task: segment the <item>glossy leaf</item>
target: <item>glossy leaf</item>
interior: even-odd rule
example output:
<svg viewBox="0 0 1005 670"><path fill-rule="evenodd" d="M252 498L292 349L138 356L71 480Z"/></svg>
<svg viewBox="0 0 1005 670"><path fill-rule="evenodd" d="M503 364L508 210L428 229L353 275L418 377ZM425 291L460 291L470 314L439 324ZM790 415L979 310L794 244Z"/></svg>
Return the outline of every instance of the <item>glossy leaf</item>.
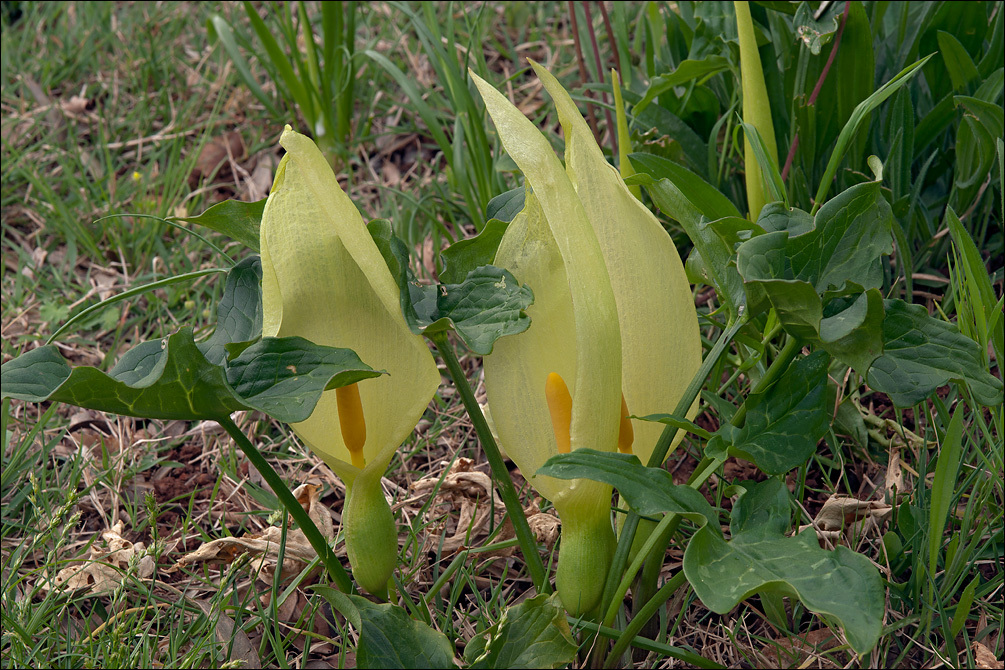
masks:
<svg viewBox="0 0 1005 670"><path fill-rule="evenodd" d="M724 614L753 594L764 591L798 597L809 610L835 620L842 625L851 647L862 655L875 646L881 630L884 607L884 589L879 573L868 558L842 546L830 552L821 548L816 533L811 530L792 537L785 537L791 515L788 491L780 480L774 478L750 486L734 505L731 517L731 538L727 542L708 525L701 528L694 534L685 552L683 564L684 572L702 603L714 612Z"/></svg>
<svg viewBox="0 0 1005 670"><path fill-rule="evenodd" d="M556 594L550 596L542 594L507 608L499 622L469 640L465 649L465 657L472 669L511 668L557 668L566 666L574 660L578 646L572 636L565 612Z"/></svg>
<svg viewBox="0 0 1005 670"><path fill-rule="evenodd" d="M251 341L261 337L262 326L261 280L262 276L260 257L254 256L242 260L229 273L226 281L224 293L217 307L217 326L212 336L207 340L199 345L207 360L216 365L222 364L227 356L226 345Z"/></svg>
<svg viewBox="0 0 1005 670"><path fill-rule="evenodd" d="M471 350L481 355L489 355L499 337L521 333L529 327L530 319L525 310L535 301L533 292L528 285L521 286L511 273L491 265L476 267L468 271L461 282L432 285L419 285L408 266L408 252L403 242L392 233L389 222L379 220L368 223L371 234L399 287L402 313L412 333L429 335L453 328ZM456 272L448 275L452 278L468 265L489 255L488 247L497 247L507 224L501 224L501 231L490 222L480 236L451 246L469 242L473 244L454 258L458 265ZM491 248L491 255L495 256L495 248Z"/></svg>
<svg viewBox="0 0 1005 670"><path fill-rule="evenodd" d="M657 76L650 84L641 100L633 106L633 114L637 115L642 113L660 95L676 87L687 84L697 79L703 80L728 68L730 63L724 56L710 55L700 60L685 60L671 73Z"/></svg>
<svg viewBox="0 0 1005 670"><path fill-rule="evenodd" d="M525 188L521 186L505 192L492 198L486 206L486 215L489 220L496 219L506 223L511 222L516 215L523 209L525 201Z"/></svg>
<svg viewBox="0 0 1005 670"><path fill-rule="evenodd" d="M989 407L1002 403L1002 381L990 375L984 368L980 350L975 342L961 333L955 325L929 316L921 305L911 305L899 300L885 300L884 304L886 313L883 323L884 354L873 363L868 373L868 383L874 389L888 394L896 406L911 406L923 400L938 387L954 380L966 382L978 402Z"/></svg>

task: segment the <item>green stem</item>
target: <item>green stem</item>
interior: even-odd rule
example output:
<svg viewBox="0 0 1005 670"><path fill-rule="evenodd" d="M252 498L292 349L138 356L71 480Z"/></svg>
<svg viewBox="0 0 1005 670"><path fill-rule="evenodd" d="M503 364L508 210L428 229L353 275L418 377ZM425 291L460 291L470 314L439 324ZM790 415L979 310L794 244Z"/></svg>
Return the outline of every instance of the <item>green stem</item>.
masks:
<svg viewBox="0 0 1005 670"><path fill-rule="evenodd" d="M739 318L728 326L721 334L707 355L682 396L673 412L678 416L685 416L704 384L707 377L738 331L748 321L744 311ZM614 602L620 602L620 598L615 601L615 593L618 589L622 574L625 569L640 517L632 510L626 518L606 582L601 602L602 611L608 611ZM678 431L677 426L666 426L662 433L647 464L650 468L661 466Z"/></svg>
<svg viewBox="0 0 1005 670"><path fill-rule="evenodd" d="M579 619L572 617L567 617L571 625L605 637L611 639L620 640L623 636L630 641L631 645L644 650L653 651L662 655L679 660L699 668L716 670L720 670L725 667L688 650L660 643L653 640L641 637L630 638L621 631L586 620Z"/></svg>
<svg viewBox="0 0 1005 670"><path fill-rule="evenodd" d="M227 415L216 419L243 451L250 462L259 472L297 523L339 589L347 594L354 592L351 580L324 537L308 514L281 478L252 443Z"/></svg>
<svg viewBox="0 0 1005 670"><path fill-rule="evenodd" d="M679 570L676 575L668 581L649 599L624 630L622 634L617 640L604 666L606 668L613 668L618 660L632 643L638 633L657 611L686 581L683 570Z"/></svg>
<svg viewBox="0 0 1005 670"><path fill-rule="evenodd" d="M511 521L533 583L539 593L551 593L551 588L539 552L536 540L530 529L514 485L483 414L476 400L472 389L447 338L447 331L442 331L430 336L446 366L476 431L490 466Z"/></svg>

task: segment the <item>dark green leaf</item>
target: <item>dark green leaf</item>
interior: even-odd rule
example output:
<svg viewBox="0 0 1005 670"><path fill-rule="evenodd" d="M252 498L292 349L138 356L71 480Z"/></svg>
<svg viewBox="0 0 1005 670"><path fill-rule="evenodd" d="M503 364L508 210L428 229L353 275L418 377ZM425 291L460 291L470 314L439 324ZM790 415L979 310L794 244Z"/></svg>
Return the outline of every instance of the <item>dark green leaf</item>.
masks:
<svg viewBox="0 0 1005 670"><path fill-rule="evenodd" d="M475 639L470 641L464 652L471 668L557 668L566 666L574 660L578 646L573 639L563 606L556 593L550 596L542 594L506 609L501 620L486 631L477 634ZM477 653L469 655L468 648Z"/></svg>
<svg viewBox="0 0 1005 670"><path fill-rule="evenodd" d="M830 42L838 28L837 16L833 14L823 18L820 22L814 19L814 12L809 3L799 3L792 22L795 34L805 47L814 55L819 55L823 45Z"/></svg>
<svg viewBox="0 0 1005 670"><path fill-rule="evenodd" d="M798 597L809 610L833 619L842 625L851 647L862 655L875 646L881 630L884 607L884 590L879 573L869 559L842 546L833 551L823 550L813 530L791 537L784 537L789 518L789 494L780 480L774 478L749 487L734 505L731 523L731 540L727 542L708 525L701 528L694 534L685 552L683 567L686 576L703 604L713 611L724 614L754 593L768 591Z"/></svg>
<svg viewBox="0 0 1005 670"><path fill-rule="evenodd" d="M747 398L748 410L744 426L732 432L729 453L754 463L767 474L783 474L803 464L815 451L817 443L828 430L834 403L833 390L826 379L829 357L824 351L818 351L805 358L793 362L780 379L763 394Z"/></svg>
<svg viewBox="0 0 1005 670"><path fill-rule="evenodd" d="M233 200L227 200L211 206L200 215L188 217L177 217L173 219L200 225L228 236L234 240L243 244L257 253L259 252L259 232L262 216L267 198L256 202L244 202Z"/></svg>
<svg viewBox="0 0 1005 670"><path fill-rule="evenodd" d="M741 217L740 212L730 200L709 183L693 172L670 160L652 154L634 153L629 157L639 175L649 175L654 182L636 181L632 183L643 183L647 188L660 209L670 217L683 223L688 218L697 219L695 212L711 221L727 217ZM636 176L631 179L640 179Z"/></svg>
<svg viewBox="0 0 1005 670"><path fill-rule="evenodd" d="M670 414L664 414L654 414L641 417L632 417L647 421L656 422L675 427L682 430L692 433L706 440L711 438L711 433L689 420Z"/></svg>
<svg viewBox="0 0 1005 670"><path fill-rule="evenodd" d="M771 152L757 128L741 121L738 125L746 134L761 172L766 196L770 197L772 202L781 202L788 208L788 197L776 162L771 156Z"/></svg>
<svg viewBox="0 0 1005 670"><path fill-rule="evenodd" d="M2 365L3 396L32 402L57 401L91 409L129 416L162 419L212 419L245 408L226 383L224 369L209 363L195 345L190 327L161 340L143 343L128 352L107 374L96 368L83 366L71 369L53 344L38 348Z"/></svg>
<svg viewBox="0 0 1005 670"><path fill-rule="evenodd" d="M533 293L529 287L520 285L512 274L505 270L489 265L472 269L459 284L419 285L408 267L408 253L404 243L391 232L390 224L379 219L368 224L372 236L397 283L401 294L401 307L406 322L414 333L430 335L453 328L472 351L481 355L490 354L495 341L500 337L520 333L529 327L530 319L524 311L533 301Z"/></svg>
<svg viewBox="0 0 1005 670"><path fill-rule="evenodd" d="M486 215L489 220L495 219L507 223L511 222L514 217L524 208L525 196L525 186L520 186L493 197L486 206Z"/></svg>
<svg viewBox="0 0 1005 670"><path fill-rule="evenodd" d="M660 468L650 468L642 465L635 455L595 451L588 449L578 449L570 453L553 456L536 473L562 479L586 478L614 486L638 514L650 516L665 513L678 514L700 525L708 522L714 533L719 528L717 517L706 499L692 487L674 484L671 473Z"/></svg>
<svg viewBox="0 0 1005 670"><path fill-rule="evenodd" d="M315 590L346 618L358 631L359 639L356 651L356 663L358 668L390 668L413 669L455 668L453 661L453 646L445 635L433 629L424 623L411 618L403 608L388 603L376 604L361 596L344 594L329 586L315 586Z"/></svg>
<svg viewBox="0 0 1005 670"><path fill-rule="evenodd" d="M228 274L224 292L217 309L217 326L212 336L199 346L209 362L215 365L222 365L227 355L226 344L252 341L261 337L263 314L262 310L261 287L262 270L259 257L253 256L240 261Z"/></svg>
<svg viewBox="0 0 1005 670"><path fill-rule="evenodd" d="M295 423L306 420L312 413L323 391L345 386L384 374L364 364L353 350L317 345L301 337L265 338L244 350L226 365L227 381L245 405L263 412L285 423Z"/></svg>
<svg viewBox="0 0 1005 670"><path fill-rule="evenodd" d="M884 354L874 362L868 373L868 383L873 389L888 394L896 406L911 406L923 400L935 389L953 380L966 382L977 401L987 406L994 406L1002 403L1002 381L990 375L984 368L979 347L973 340L961 334L955 325L931 317L921 305L910 305L900 300L885 300L884 304L886 313L883 323Z"/></svg>
<svg viewBox="0 0 1005 670"><path fill-rule="evenodd" d="M442 282L455 284L463 282L466 276L476 268L492 264L501 239L508 225L507 221L494 218L487 221L481 232L475 237L457 241L441 252L441 258L444 264L443 270L439 273L439 277ZM521 197L520 202L522 208L523 201Z"/></svg>
<svg viewBox="0 0 1005 670"><path fill-rule="evenodd" d="M956 186L960 189L970 189L975 188L984 181L993 163L995 155L995 139L1005 134L1005 113L1000 105L974 97L962 96L954 96L955 103L965 111L956 142ZM961 204L969 205L969 199Z"/></svg>
<svg viewBox="0 0 1005 670"><path fill-rule="evenodd" d="M91 409L135 417L184 420L217 419L238 410L259 409L284 422L297 422L308 418L323 390L381 374L361 363L354 353L348 350L316 345L300 338L267 338L245 350L235 360L216 366L207 360L194 341L190 327L179 332L163 339L143 343L128 351L107 374L96 368L81 366L71 369L53 344L38 348L6 363L1 368L3 396L32 402L57 401Z"/></svg>

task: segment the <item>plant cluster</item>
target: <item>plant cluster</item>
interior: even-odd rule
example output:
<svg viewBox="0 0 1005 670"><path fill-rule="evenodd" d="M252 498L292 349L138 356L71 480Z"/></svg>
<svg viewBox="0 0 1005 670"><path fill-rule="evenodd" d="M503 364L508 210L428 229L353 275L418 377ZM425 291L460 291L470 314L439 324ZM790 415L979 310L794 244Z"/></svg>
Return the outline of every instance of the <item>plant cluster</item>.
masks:
<svg viewBox="0 0 1005 670"><path fill-rule="evenodd" d="M32 402L56 401L126 416L219 423L268 482L336 586L312 587L357 630L359 667L558 667L575 661L578 646L569 622L584 634L581 661L613 668L633 646L700 667L721 667L698 649L661 643L657 614L679 593L721 616L754 597L772 627L796 633L810 621L823 621L862 665L900 661L910 649L876 651L882 635L905 624L953 659L975 596L1000 591L1003 577L967 580L977 562L1001 546L1003 304L974 237L1000 253L1004 171L1002 5L844 5L820 15L806 3L680 3L677 11L661 14L646 4L635 19L636 41L602 88L613 95L612 167L591 125L556 76L532 60L529 67L553 101L565 146L561 161L547 136L488 79L462 67L415 10L401 5L458 104L450 133L397 66L372 48L357 52L353 35L360 6L324 7L318 46L303 2L296 7L307 53L302 57L291 10L280 16L278 42L250 3L244 5L279 99L259 87L243 53L255 47L218 16L209 25L255 96L269 108L296 107L318 142L286 126L279 141L285 151L265 202L225 201L186 221L227 235L252 253L211 272L227 275L213 334L199 341L191 328L134 346L109 369L68 364L53 341L88 312L80 312L41 345L3 364L3 397ZM395 574L400 561L397 525L380 480L442 383L426 338L433 344L476 431L536 595L508 608L498 622L466 642L462 660ZM395 221L363 219L332 171L347 162L353 130L352 81L364 58L396 79L442 151L453 187L478 233L441 251L438 283L419 283ZM860 540L878 545L883 565L841 542L865 513L844 500L832 527L802 508L811 461L842 470L842 433L865 449L874 417L862 407L881 396L895 409L901 446L923 451L914 496L892 486L881 492L888 527ZM240 409L261 412L285 424L341 478L347 489L341 530L352 578L344 569L327 534L231 417ZM502 451L562 520L555 579L527 519ZM936 315L912 299L939 254L950 258L950 293ZM458 342L482 359L487 405L480 406L455 349ZM505 192L487 139L492 127L524 184ZM681 483L664 465L687 436L700 452L691 475ZM752 463L754 475L723 482L729 460ZM974 506L989 504L997 515L978 521ZM920 439L903 426L906 409L913 417ZM690 284L706 287L700 311ZM114 297L115 301L161 286L153 284ZM649 205L671 220L668 232ZM630 22L619 8L613 27Z"/></svg>

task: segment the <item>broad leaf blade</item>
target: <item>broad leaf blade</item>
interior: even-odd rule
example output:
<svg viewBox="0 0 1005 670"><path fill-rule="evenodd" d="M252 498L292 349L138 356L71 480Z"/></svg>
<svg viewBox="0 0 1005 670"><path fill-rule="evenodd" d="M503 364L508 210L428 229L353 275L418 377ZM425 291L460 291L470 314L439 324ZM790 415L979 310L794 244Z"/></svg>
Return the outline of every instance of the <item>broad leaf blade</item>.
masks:
<svg viewBox="0 0 1005 670"><path fill-rule="evenodd" d="M323 392L384 374L364 364L352 350L318 345L299 337L266 338L244 350L226 365L227 381L244 404L251 408L257 409L285 423L296 423L306 420L312 413Z"/></svg>
<svg viewBox="0 0 1005 670"><path fill-rule="evenodd" d="M359 639L356 651L356 662L358 668L413 668L418 669L455 668L453 661L453 646L446 636L423 623L411 618L405 610L389 603L376 604L359 595L346 595L328 586L319 586L314 588L358 630Z"/></svg>
<svg viewBox="0 0 1005 670"><path fill-rule="evenodd" d="M508 225L507 221L494 218L487 221L481 232L475 237L457 241L441 252L440 256L444 263L444 268L439 274L439 278L443 283L456 284L463 282L470 272L480 267L492 264L501 239ZM520 203L522 209L523 201L522 197Z"/></svg>
<svg viewBox="0 0 1005 670"><path fill-rule="evenodd" d="M556 593L550 596L543 594L507 608L499 622L469 642L465 654L473 669L490 668L562 668L574 660L578 646L573 639L564 608ZM469 648L479 653L469 656Z"/></svg>
<svg viewBox="0 0 1005 670"><path fill-rule="evenodd" d="M961 333L955 325L930 317L923 306L910 305L900 300L886 300L885 305L886 314L883 324L884 354L874 362L868 373L868 382L871 387L890 396L895 405L902 407L911 406L923 400L938 387L946 384L951 380L965 381L979 403L991 406L1002 403L1002 381L990 375L984 368L980 349L974 341Z"/></svg>
<svg viewBox="0 0 1005 670"><path fill-rule="evenodd" d="M785 537L782 531L788 527L788 493L781 481L770 479L750 487L733 508L732 538L728 542L705 526L695 533L685 552L683 568L697 595L710 610L725 614L743 600L757 592L769 590L798 597L809 610L835 619L843 626L850 645L861 655L875 647L882 626L884 592L880 575L869 559L842 546L832 552L821 549L815 532L808 532L792 537ZM784 511L780 522L777 514L764 514L773 510Z"/></svg>
<svg viewBox="0 0 1005 670"><path fill-rule="evenodd" d="M243 260L234 267L228 275L224 292L217 309L217 326L212 336L207 340L199 345L208 361L216 365L222 364L226 357L226 344L252 341L262 336L261 261L256 255Z"/></svg>
<svg viewBox="0 0 1005 670"><path fill-rule="evenodd" d="M805 462L815 450L817 443L828 429L833 408L833 394L827 378L829 357L824 351L818 351L791 364L779 381L764 394L748 400L749 408L744 426L734 433L729 453L752 462L768 475L783 474Z"/></svg>

